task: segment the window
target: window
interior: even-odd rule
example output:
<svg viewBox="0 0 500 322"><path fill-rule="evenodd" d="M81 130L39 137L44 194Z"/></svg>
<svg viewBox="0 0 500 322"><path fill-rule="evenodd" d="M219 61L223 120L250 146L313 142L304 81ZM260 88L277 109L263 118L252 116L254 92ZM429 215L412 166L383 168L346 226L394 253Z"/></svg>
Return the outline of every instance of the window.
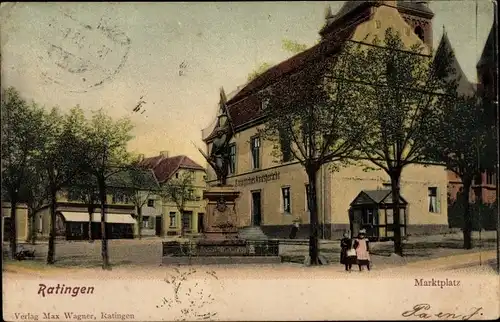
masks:
<svg viewBox="0 0 500 322"><path fill-rule="evenodd" d="M437 213L439 212L438 205L437 190L439 190L435 187L432 187L428 188L428 198L429 208L429 212L433 213Z"/></svg>
<svg viewBox="0 0 500 322"><path fill-rule="evenodd" d="M176 223L176 213L174 212L170 212L169 215L170 222L169 223L169 227L171 228L175 228L177 226Z"/></svg>
<svg viewBox="0 0 500 322"><path fill-rule="evenodd" d="M150 220L149 216L143 216L142 219L142 225L141 227L145 229L149 229L150 227Z"/></svg>
<svg viewBox="0 0 500 322"><path fill-rule="evenodd" d="M129 198L128 197L125 193L121 192L114 192L112 196L112 203L127 203L129 202ZM98 200L97 198L96 200Z"/></svg>
<svg viewBox="0 0 500 322"><path fill-rule="evenodd" d="M487 173L486 176L486 184L490 185L494 185L495 183L495 178L493 173Z"/></svg>
<svg viewBox="0 0 500 322"><path fill-rule="evenodd" d="M42 215L39 215L38 220L38 232L41 233L43 232L43 219Z"/></svg>
<svg viewBox="0 0 500 322"><path fill-rule="evenodd" d="M179 178L179 173L176 173L175 176L175 178Z"/></svg>
<svg viewBox="0 0 500 322"><path fill-rule="evenodd" d="M374 213L372 209L367 209L363 211L362 220L362 224L369 224L373 225L374 223Z"/></svg>
<svg viewBox="0 0 500 322"><path fill-rule="evenodd" d="M423 27L417 26L414 31L417 36L423 41L424 41L424 32L422 28Z"/></svg>
<svg viewBox="0 0 500 322"><path fill-rule="evenodd" d="M288 162L292 160L293 156L291 148L291 141L289 137L286 132L287 131L279 130L280 141L282 157L282 162Z"/></svg>
<svg viewBox="0 0 500 322"><path fill-rule="evenodd" d="M191 222L192 212L185 212L182 217L182 227L184 231L189 231L191 228Z"/></svg>
<svg viewBox="0 0 500 322"><path fill-rule="evenodd" d="M235 174L236 172L236 146L235 144L231 144L229 147L229 174Z"/></svg>
<svg viewBox="0 0 500 322"><path fill-rule="evenodd" d="M68 196L67 194L68 201L82 201L82 197L79 192L70 190L69 192L68 190Z"/></svg>
<svg viewBox="0 0 500 322"><path fill-rule="evenodd" d="M252 163L253 169L259 169L260 167L260 138L258 137L253 137L251 140L251 145Z"/></svg>
<svg viewBox="0 0 500 322"><path fill-rule="evenodd" d="M193 200L195 199L194 194L194 189L189 189L188 192L188 200Z"/></svg>
<svg viewBox="0 0 500 322"><path fill-rule="evenodd" d="M305 198L306 210L309 211L310 209L309 202L309 198L310 186L311 185L307 184L305 186Z"/></svg>
<svg viewBox="0 0 500 322"><path fill-rule="evenodd" d="M283 204L282 202L283 208L283 212L287 214L289 214L291 213L290 196L290 187L283 187L282 190L282 198Z"/></svg>
<svg viewBox="0 0 500 322"><path fill-rule="evenodd" d="M153 199L148 199L147 204L148 207L153 207L154 209L155 205L155 200Z"/></svg>

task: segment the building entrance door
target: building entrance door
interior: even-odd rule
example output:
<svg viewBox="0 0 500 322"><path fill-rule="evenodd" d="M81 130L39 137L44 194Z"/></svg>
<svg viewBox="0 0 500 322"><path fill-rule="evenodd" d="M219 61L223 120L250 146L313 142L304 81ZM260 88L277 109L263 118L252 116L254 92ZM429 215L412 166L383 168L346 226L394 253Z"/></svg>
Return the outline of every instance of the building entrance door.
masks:
<svg viewBox="0 0 500 322"><path fill-rule="evenodd" d="M204 214L202 213L198 213L198 233L203 233L204 231Z"/></svg>
<svg viewBox="0 0 500 322"><path fill-rule="evenodd" d="M161 236L163 224L163 219L162 221L163 216L162 215L160 216L156 216L155 219L155 232L156 236Z"/></svg>
<svg viewBox="0 0 500 322"><path fill-rule="evenodd" d="M11 222L10 217L4 217L3 220L3 241L8 241L10 240L11 230Z"/></svg>
<svg viewBox="0 0 500 322"><path fill-rule="evenodd" d="M182 215L182 231L185 233L191 233L191 220L193 213L192 211L185 211Z"/></svg>
<svg viewBox="0 0 500 322"><path fill-rule="evenodd" d="M259 191L256 191L252 192L252 225L255 226L260 226L261 224L262 217L261 210L261 192Z"/></svg>

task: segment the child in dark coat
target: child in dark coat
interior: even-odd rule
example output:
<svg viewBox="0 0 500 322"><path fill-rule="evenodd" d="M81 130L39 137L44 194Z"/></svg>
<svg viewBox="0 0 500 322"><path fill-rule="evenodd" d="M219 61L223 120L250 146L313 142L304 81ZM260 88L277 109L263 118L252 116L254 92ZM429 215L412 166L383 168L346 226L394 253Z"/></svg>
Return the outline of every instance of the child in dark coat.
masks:
<svg viewBox="0 0 500 322"><path fill-rule="evenodd" d="M342 236L344 236L341 240L341 255L340 262L345 265L345 270L347 271L351 271L352 265L357 263L357 258L355 252L353 248L353 242L348 232L347 232Z"/></svg>

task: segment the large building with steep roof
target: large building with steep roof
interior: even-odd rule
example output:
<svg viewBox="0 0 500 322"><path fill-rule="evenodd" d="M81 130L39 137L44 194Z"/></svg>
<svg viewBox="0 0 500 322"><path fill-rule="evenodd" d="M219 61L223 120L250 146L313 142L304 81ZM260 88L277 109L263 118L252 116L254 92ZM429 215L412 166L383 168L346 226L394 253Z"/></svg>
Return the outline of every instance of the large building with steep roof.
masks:
<svg viewBox="0 0 500 322"><path fill-rule="evenodd" d="M270 68L249 82L228 99L228 110L235 132L231 147L230 175L227 181L242 193L237 201L238 223L239 228L258 228L269 237L287 237L294 221L302 222L299 236L306 237L309 233L309 215L306 196L308 181L304 169L298 162L277 160L272 156L273 144L258 137L257 126L265 122L267 103L262 94L281 80L300 71L305 66L326 60L334 59L345 41L372 43L373 37L384 38L385 32L390 27L399 32L404 43L409 46L418 43L426 45L426 53L430 53L432 42L432 12L425 1L346 1L338 13L334 14L327 9L324 26L320 29L321 40L318 44ZM320 169L317 182L319 219L321 225L320 234L322 238L334 238L342 235L345 230L367 229L371 237L380 239L391 238L392 214L378 211L376 203L360 208L351 206L361 191L384 190L390 185L389 177L381 170L366 172L360 167L347 167L333 173L329 169L329 164ZM424 234L447 231L447 172L444 166L412 164L404 169L401 181L401 194L408 204L401 220L404 234ZM209 152L214 133L206 133L204 138ZM215 173L208 169L208 184L215 184Z"/></svg>
<svg viewBox="0 0 500 322"><path fill-rule="evenodd" d="M468 95L471 91L471 87L473 87L473 93L477 95L486 108L487 115L484 119L492 129L491 134L493 136L495 132L497 119L498 107L498 90L497 86L498 68L498 53L496 29L497 31L496 21L494 21L479 59L476 66L477 78L478 84L470 84L459 68L459 72L462 76L462 80L459 87L461 94ZM495 204L497 204L497 187L498 183L497 172L493 161L481 168L481 174L475 177L469 192L469 200L476 205L472 208L474 219L474 228L495 229ZM449 213L451 226L456 227L462 227L462 214L457 212L453 205L456 201L458 196L462 191L462 181L450 170L449 175L448 193L450 206ZM488 158L497 160L495 153L487 155Z"/></svg>

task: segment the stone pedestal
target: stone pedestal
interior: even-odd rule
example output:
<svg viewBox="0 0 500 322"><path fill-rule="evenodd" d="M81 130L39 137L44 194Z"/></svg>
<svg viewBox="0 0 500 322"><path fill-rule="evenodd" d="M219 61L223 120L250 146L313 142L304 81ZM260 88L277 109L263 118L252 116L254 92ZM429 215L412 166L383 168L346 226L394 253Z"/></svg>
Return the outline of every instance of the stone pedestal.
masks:
<svg viewBox="0 0 500 322"><path fill-rule="evenodd" d="M217 186L211 187L203 193L203 198L208 200L206 214L204 217L204 240L211 241L234 240L238 239L237 217L236 208L236 200L239 196L240 192L236 190L233 186L225 185L227 186Z"/></svg>

